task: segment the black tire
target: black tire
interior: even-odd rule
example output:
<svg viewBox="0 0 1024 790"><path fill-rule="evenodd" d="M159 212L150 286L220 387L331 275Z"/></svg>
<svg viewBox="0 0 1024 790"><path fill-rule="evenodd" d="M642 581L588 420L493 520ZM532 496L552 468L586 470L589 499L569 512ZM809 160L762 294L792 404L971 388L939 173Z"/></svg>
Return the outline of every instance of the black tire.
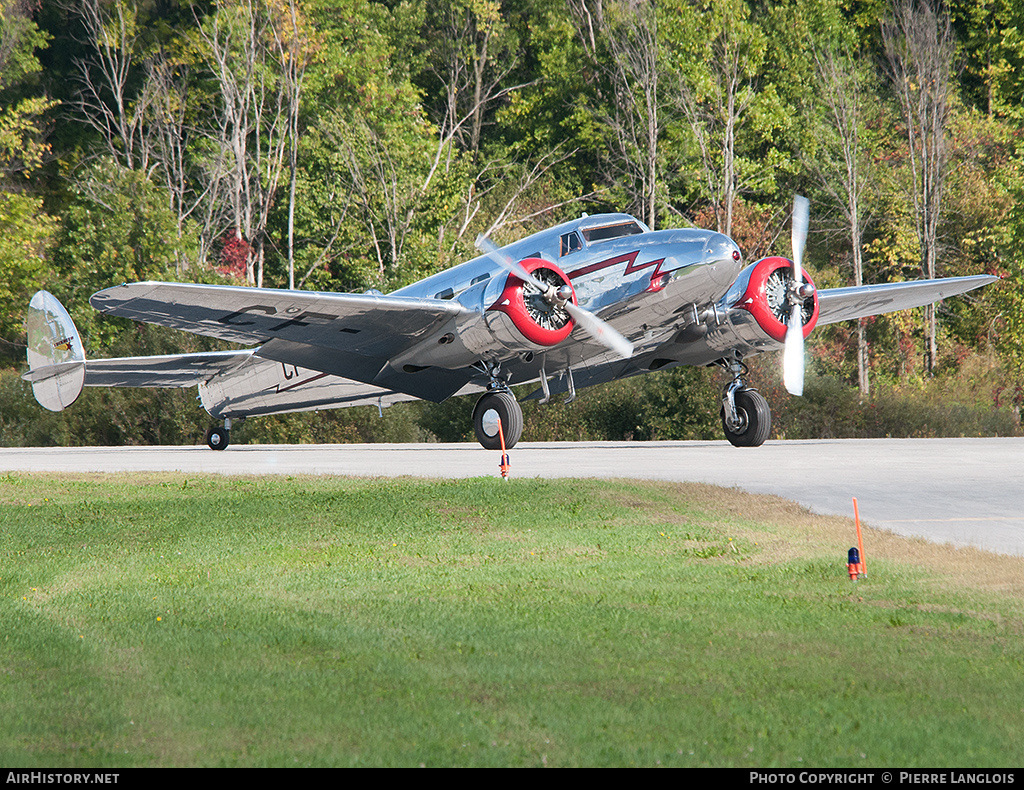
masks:
<svg viewBox="0 0 1024 790"><path fill-rule="evenodd" d="M763 444L769 437L771 425L771 414L769 406L764 397L755 390L747 389L742 389L736 392L735 399L736 410L742 424L741 429L737 432L732 431L726 423L724 407L721 414L723 427L726 437L733 446L740 447L757 447Z"/></svg>
<svg viewBox="0 0 1024 790"><path fill-rule="evenodd" d="M501 450L501 440L497 427L498 423L496 418L500 418L502 431L504 438L505 449L512 449L521 437L523 426L522 410L512 394L505 391L488 392L480 398L475 407L473 417L474 428L477 440L487 450Z"/></svg>
<svg viewBox="0 0 1024 790"><path fill-rule="evenodd" d="M229 431L224 428L210 428L205 435L206 442L211 449L220 451L225 449L229 445L230 437Z"/></svg>

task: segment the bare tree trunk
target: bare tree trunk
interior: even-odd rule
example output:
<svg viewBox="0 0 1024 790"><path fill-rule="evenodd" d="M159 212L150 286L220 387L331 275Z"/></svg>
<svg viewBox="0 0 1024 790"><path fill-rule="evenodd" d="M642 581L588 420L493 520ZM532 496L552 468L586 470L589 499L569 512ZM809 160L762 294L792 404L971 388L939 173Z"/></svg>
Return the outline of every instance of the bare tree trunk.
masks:
<svg viewBox="0 0 1024 790"><path fill-rule="evenodd" d="M283 88L286 95L286 107L288 122L289 152L289 187L287 231L288 236L287 243L288 289L295 289L295 237L294 226L297 183L299 130L301 96L306 67L308 62L308 43L303 32L300 28L296 0L289 0L288 5L289 37L276 36L282 57Z"/></svg>
<svg viewBox="0 0 1024 790"><path fill-rule="evenodd" d="M274 17L274 9L259 0L236 0L218 6L200 29L207 51L208 65L218 84L221 100L219 125L224 148L231 154L227 177L236 234L247 242L246 282L262 286L265 256L266 228L282 172L289 131L285 79L282 74L288 56L280 49L282 20Z"/></svg>
<svg viewBox="0 0 1024 790"><path fill-rule="evenodd" d="M749 10L745 3L732 0L717 0L710 4L709 12L693 16L692 31L695 41L685 54L698 62L691 67L703 71L702 77L694 80L691 74L681 73L678 84L677 99L700 151L705 193L715 211L716 231L732 234L733 209L744 185L737 163L736 138L747 119L748 113L757 97L758 74L763 60L764 36L748 18Z"/></svg>
<svg viewBox="0 0 1024 790"><path fill-rule="evenodd" d="M630 196L633 209L648 226L654 229L657 219L657 187L659 175L659 142L664 124L662 101L659 85L660 77L657 7L653 0L617 0L603 1L570 0L569 5L579 37L596 70L604 71L610 83L606 123L610 131L609 148L615 153L609 159L610 180L620 182ZM601 45L607 46L611 58L602 57Z"/></svg>
<svg viewBox="0 0 1024 790"><path fill-rule="evenodd" d="M435 44L436 62L432 70L445 87L445 107L435 114L443 116L440 122L442 137L447 137L451 130L458 130L454 137L462 149L474 152L479 150L487 109L498 98L507 93L499 88L516 66L519 54L513 49L515 39L502 15L500 3L459 2L448 0L434 21L439 40Z"/></svg>
<svg viewBox="0 0 1024 790"><path fill-rule="evenodd" d="M899 100L906 128L911 177L911 193L916 229L921 251L921 270L924 277L935 278L937 270L938 235L948 160L946 132L950 114L952 62L956 46L947 10L935 8L932 0L893 0L889 16L882 24L882 34L890 69L889 75ZM925 310L926 370L931 376L937 364L937 328L934 304Z"/></svg>
<svg viewBox="0 0 1024 790"><path fill-rule="evenodd" d="M198 242L197 263L203 264L216 237L223 229L227 212L219 196L225 166L223 150L213 145L216 152L208 159L187 155L190 141L210 134L209 130L197 129L187 124L189 70L187 64L164 52L159 52L146 62L147 77L144 91L151 97L147 103L149 132L141 141L147 148L147 156L154 164L153 171L162 175L170 206L176 215L176 230L179 241L188 233L195 233ZM179 276L189 264L179 256L176 261L176 271ZM195 230L186 230L193 221Z"/></svg>
<svg viewBox="0 0 1024 790"><path fill-rule="evenodd" d="M866 98L863 84L864 76L859 68L858 59L851 53L827 45L823 48L814 47L815 74L820 100L825 110L823 122L828 133L820 135L820 148L816 157L806 163L813 172L820 186L829 194L844 215L852 254L854 283L857 287L864 283L862 250L864 227L861 211L864 192L869 188L871 157L862 147L861 129ZM859 319L857 330L858 385L862 399L870 395L868 354L864 321Z"/></svg>
<svg viewBox="0 0 1024 790"><path fill-rule="evenodd" d="M135 169L137 138L141 131L141 112L132 108L127 89L138 37L136 24L137 8L127 0L115 0L111 3L102 3L98 0L86 0L73 8L86 30L85 46L95 53L77 62L79 77L82 87L77 100L77 105L87 123L99 132L113 158L129 169Z"/></svg>

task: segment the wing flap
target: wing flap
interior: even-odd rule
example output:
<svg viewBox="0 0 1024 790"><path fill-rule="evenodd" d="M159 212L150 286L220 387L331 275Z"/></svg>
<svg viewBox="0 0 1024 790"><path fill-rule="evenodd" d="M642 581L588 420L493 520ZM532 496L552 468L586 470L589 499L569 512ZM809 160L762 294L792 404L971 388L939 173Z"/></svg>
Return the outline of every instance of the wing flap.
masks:
<svg viewBox="0 0 1024 790"><path fill-rule="evenodd" d="M990 274L973 276L870 285L819 290L819 325L860 318L922 306L984 286L1000 279Z"/></svg>
<svg viewBox="0 0 1024 790"><path fill-rule="evenodd" d="M319 371L393 391L404 393L435 402L441 402L460 390L473 376L473 370L425 367L408 370L393 370L386 359L365 357L361 355L329 350L317 345L290 342L276 339L257 349L256 356Z"/></svg>

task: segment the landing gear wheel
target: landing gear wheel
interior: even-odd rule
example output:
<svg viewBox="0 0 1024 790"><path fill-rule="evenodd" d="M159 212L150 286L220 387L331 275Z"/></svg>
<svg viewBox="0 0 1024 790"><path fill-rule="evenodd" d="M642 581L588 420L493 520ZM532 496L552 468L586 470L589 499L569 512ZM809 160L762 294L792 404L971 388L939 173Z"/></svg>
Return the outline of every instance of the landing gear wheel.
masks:
<svg viewBox="0 0 1024 790"><path fill-rule="evenodd" d="M739 389L735 395L736 411L740 421L740 427L735 430L730 428L727 422L724 408L722 412L722 421L725 434L730 443L737 447L756 447L762 445L768 438L771 426L771 413L767 402L762 395L755 390L747 389Z"/></svg>
<svg viewBox="0 0 1024 790"><path fill-rule="evenodd" d="M208 430L205 437L206 442L211 449L216 450L224 450L229 444L229 431L225 428L215 427Z"/></svg>
<svg viewBox="0 0 1024 790"><path fill-rule="evenodd" d="M519 405L512 394L506 391L494 391L487 393L480 398L474 410L473 419L476 438L485 449L494 450L501 449L501 441L498 428L499 420L504 438L504 445L507 450L513 448L521 436L523 428L523 415Z"/></svg>

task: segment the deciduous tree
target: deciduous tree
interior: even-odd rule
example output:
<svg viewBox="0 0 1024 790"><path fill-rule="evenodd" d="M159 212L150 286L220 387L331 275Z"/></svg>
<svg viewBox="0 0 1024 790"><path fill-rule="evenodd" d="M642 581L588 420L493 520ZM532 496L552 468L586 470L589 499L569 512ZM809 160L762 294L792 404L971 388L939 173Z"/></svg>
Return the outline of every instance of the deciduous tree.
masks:
<svg viewBox="0 0 1024 790"><path fill-rule="evenodd" d="M934 278L938 272L939 231L948 166L948 145L947 132L953 97L952 69L955 45L949 14L936 0L893 0L889 15L882 23L882 34L888 61L890 82L899 104L905 126L909 180L908 194L913 206L916 233L920 244L921 272L925 277ZM926 369L932 374L937 363L937 330L935 305L925 307Z"/></svg>

